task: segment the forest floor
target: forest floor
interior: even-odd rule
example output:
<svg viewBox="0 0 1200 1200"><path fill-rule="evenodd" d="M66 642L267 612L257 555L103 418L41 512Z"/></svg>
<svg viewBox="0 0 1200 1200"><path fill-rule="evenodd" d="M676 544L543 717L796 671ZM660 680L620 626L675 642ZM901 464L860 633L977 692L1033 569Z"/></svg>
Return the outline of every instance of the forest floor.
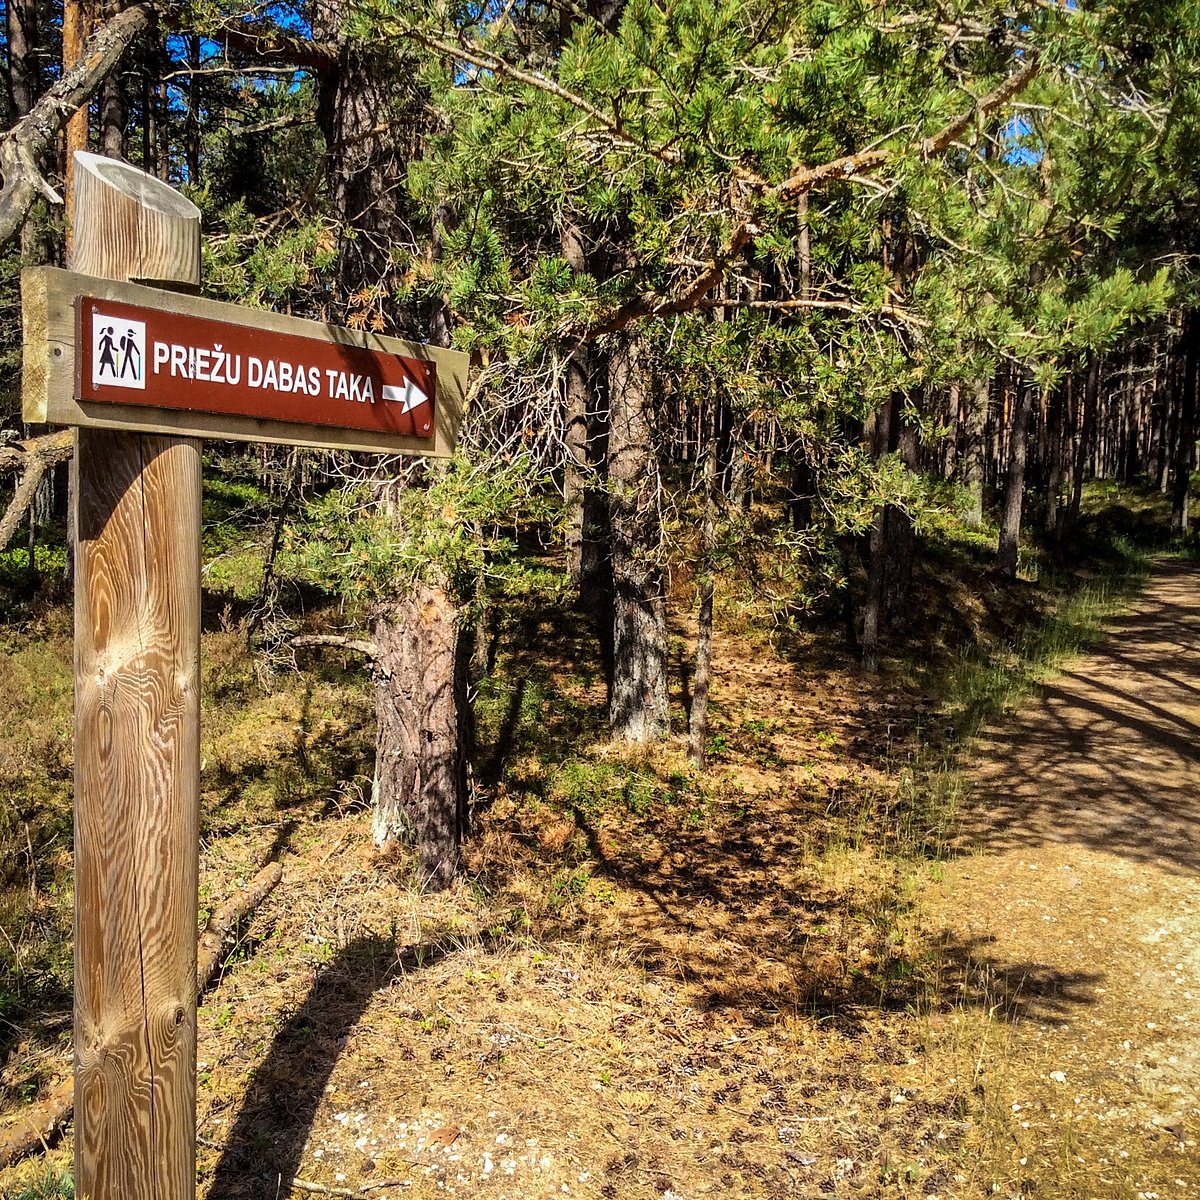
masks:
<svg viewBox="0 0 1200 1200"><path fill-rule="evenodd" d="M478 703L477 810L460 883L440 897L415 892L405 859L377 855L369 839L370 693L358 668L315 656L301 675L257 676L229 608L214 600L206 615L202 907L212 907L270 858L283 862L284 882L251 919L199 1010L199 1193L202 1200L274 1200L291 1195L535 1198L850 1197L1168 1197L1200 1193L1197 1028L1200 982L1196 751L1200 569L1171 562L1090 656L1069 660L1019 716L993 725L963 772L945 750L996 671L979 660L969 688L935 688L952 670L920 630L877 677L858 672L830 632L782 635L757 624L725 596L716 646L711 765L702 776L688 770L678 739L641 756L618 752L603 737L604 690L585 621L549 606L504 629ZM8 625L0 663L0 776L18 815L2 916L10 944L0 1081L12 1120L69 1064L69 614L58 607ZM917 610L962 613L961 642L1052 624L1059 601L1029 582L1006 590L981 567L971 580L926 577ZM71 1156L69 1139L0 1176L3 1196L56 1196ZM673 673L686 692L683 641Z"/></svg>

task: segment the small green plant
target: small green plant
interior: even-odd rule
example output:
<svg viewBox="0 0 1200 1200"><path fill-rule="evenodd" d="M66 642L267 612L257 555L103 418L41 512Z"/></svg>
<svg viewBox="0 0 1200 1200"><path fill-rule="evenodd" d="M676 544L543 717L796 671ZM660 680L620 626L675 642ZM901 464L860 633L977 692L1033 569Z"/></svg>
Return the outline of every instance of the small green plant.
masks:
<svg viewBox="0 0 1200 1200"><path fill-rule="evenodd" d="M4 1193L4 1200L73 1200L74 1195L73 1178L69 1171L48 1170L40 1180L23 1186L17 1190Z"/></svg>
<svg viewBox="0 0 1200 1200"><path fill-rule="evenodd" d="M723 734L717 734L710 738L706 746L706 754L709 759L722 759L727 757L729 753L729 745Z"/></svg>

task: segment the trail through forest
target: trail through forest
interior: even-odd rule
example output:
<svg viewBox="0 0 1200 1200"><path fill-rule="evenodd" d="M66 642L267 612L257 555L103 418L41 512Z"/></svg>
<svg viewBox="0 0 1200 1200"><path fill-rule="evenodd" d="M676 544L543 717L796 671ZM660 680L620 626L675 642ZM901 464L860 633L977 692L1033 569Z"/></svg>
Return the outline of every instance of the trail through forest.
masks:
<svg viewBox="0 0 1200 1200"><path fill-rule="evenodd" d="M1093 653L1067 666L1019 716L981 741L969 772L973 793L963 820L964 853L948 864L937 909L967 961L967 988L986 994L1003 1052L978 1057L979 1086L997 1113L1007 1106L1014 1179L1034 1194L1039 1180L1076 1180L1069 1195L1189 1195L1200 1189L1200 900L1200 658L1200 567L1174 564L1159 571L1135 610L1111 623L1111 637Z"/></svg>

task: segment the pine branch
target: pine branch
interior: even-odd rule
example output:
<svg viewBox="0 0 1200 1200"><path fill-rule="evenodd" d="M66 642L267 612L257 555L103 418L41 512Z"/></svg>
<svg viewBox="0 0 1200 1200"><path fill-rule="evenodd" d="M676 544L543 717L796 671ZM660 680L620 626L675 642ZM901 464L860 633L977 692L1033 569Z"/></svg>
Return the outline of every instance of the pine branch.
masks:
<svg viewBox="0 0 1200 1200"><path fill-rule="evenodd" d="M644 317L675 315L695 308L724 277L730 265L757 236L759 217L768 200L792 202L827 183L867 176L899 161L912 148L911 144L900 149L876 148L835 159L811 168L801 168L779 184L763 187L743 179L743 184L756 198L748 213L735 224L724 247L694 279L673 296L646 292L620 306L616 311L575 333L587 339L620 330ZM940 130L918 142L916 148L922 160L926 162L950 146L973 122L994 112L1023 91L1037 75L1041 66L1036 56L1030 54L1022 66L991 92L945 124Z"/></svg>
<svg viewBox="0 0 1200 1200"><path fill-rule="evenodd" d="M401 25L398 30L400 34L434 51L506 77L564 101L591 118L621 143L637 149L668 165L677 165L681 160L681 154L671 148L648 145L627 131L618 120L544 75L524 70L495 53L473 44L465 45L446 42L429 36L411 26Z"/></svg>

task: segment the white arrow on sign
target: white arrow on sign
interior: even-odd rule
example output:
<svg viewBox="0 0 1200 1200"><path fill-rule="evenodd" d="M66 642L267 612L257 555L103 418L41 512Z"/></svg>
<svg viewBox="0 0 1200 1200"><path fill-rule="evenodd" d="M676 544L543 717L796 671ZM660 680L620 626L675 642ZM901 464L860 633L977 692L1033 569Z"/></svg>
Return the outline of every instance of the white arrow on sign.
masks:
<svg viewBox="0 0 1200 1200"><path fill-rule="evenodd" d="M399 402L403 404L402 413L406 413L428 400L428 396L410 380L406 380L404 386L382 384L382 399L386 401Z"/></svg>

